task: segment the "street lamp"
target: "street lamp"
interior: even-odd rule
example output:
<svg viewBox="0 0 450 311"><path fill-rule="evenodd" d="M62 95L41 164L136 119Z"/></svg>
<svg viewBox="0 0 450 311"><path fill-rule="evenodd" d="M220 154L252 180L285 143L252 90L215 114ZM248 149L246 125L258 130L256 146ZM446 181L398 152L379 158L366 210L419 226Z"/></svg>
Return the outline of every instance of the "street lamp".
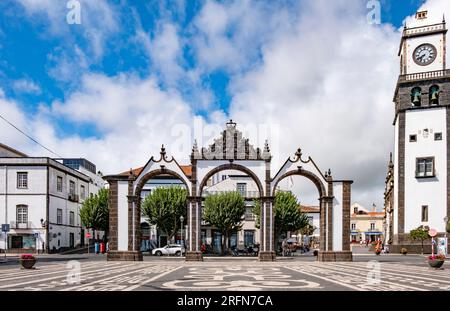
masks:
<svg viewBox="0 0 450 311"><path fill-rule="evenodd" d="M445 236L447 239L447 230L449 218L447 216L445 217L444 218L445 226L444 231L445 229Z"/></svg>
<svg viewBox="0 0 450 311"><path fill-rule="evenodd" d="M182 216L180 216L181 228L180 226L181 232L181 248L180 257L182 257L183 247L184 249L183 240L183 229L184 217Z"/></svg>

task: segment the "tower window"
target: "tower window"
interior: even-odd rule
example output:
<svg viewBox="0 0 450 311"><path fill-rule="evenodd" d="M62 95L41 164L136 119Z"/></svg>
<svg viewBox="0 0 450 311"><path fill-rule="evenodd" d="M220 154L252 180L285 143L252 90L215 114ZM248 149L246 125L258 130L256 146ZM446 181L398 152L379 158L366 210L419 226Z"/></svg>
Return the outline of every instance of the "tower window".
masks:
<svg viewBox="0 0 450 311"><path fill-rule="evenodd" d="M414 87L411 92L411 101L413 106L416 107L420 107L421 105L421 101L422 91L420 87Z"/></svg>
<svg viewBox="0 0 450 311"><path fill-rule="evenodd" d="M440 90L439 86L435 85L434 85L430 87L429 92L429 99L430 105L438 105L439 103L439 98Z"/></svg>
<svg viewBox="0 0 450 311"><path fill-rule="evenodd" d="M437 141L441 141L442 139L442 133L440 132L436 133L434 135L434 140Z"/></svg>
<svg viewBox="0 0 450 311"><path fill-rule="evenodd" d="M434 167L434 157L429 157L427 158L417 158L416 161L416 178L430 177L434 177L435 176Z"/></svg>
<svg viewBox="0 0 450 311"><path fill-rule="evenodd" d="M420 20L428 18L427 17L428 11L419 11L421 12L417 12L415 18L416 16L416 19Z"/></svg>
<svg viewBox="0 0 450 311"><path fill-rule="evenodd" d="M421 216L422 222L427 222L428 220L428 207L429 206L425 205L423 206L422 207L422 212Z"/></svg>
<svg viewBox="0 0 450 311"><path fill-rule="evenodd" d="M417 135L410 135L409 137L409 141L412 142L417 142Z"/></svg>

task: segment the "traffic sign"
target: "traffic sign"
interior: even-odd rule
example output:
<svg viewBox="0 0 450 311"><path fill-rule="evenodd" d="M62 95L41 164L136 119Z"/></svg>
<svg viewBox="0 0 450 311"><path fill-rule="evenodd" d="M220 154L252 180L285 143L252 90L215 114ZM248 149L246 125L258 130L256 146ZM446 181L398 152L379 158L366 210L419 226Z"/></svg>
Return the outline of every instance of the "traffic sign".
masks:
<svg viewBox="0 0 450 311"><path fill-rule="evenodd" d="M434 229L430 229L428 232L428 233L431 237L435 237L437 235L437 231Z"/></svg>
<svg viewBox="0 0 450 311"><path fill-rule="evenodd" d="M88 231L85 236L87 237L85 238L91 238L91 235Z"/></svg>
<svg viewBox="0 0 450 311"><path fill-rule="evenodd" d="M10 225L8 224L2 224L2 232L9 232L10 230Z"/></svg>

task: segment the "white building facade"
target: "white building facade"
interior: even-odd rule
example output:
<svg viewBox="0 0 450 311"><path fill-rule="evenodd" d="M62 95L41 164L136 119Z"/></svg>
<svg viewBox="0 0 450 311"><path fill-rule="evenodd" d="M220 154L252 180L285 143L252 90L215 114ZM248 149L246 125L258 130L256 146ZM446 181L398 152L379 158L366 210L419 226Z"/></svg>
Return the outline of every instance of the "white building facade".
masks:
<svg viewBox="0 0 450 311"><path fill-rule="evenodd" d="M400 63L400 75L394 96L395 108L394 126L395 130L395 148L392 174L393 178L393 205L386 209L387 217L393 217L393 224L388 218L385 225L386 235L393 244L404 245L411 243L408 239L408 233L421 225L436 229L442 236L446 229L446 219L450 210L450 196L449 179L450 173L449 158L450 86L450 73L446 68L446 24L444 19L435 20L429 17L429 11L417 12L415 21L405 27L399 49Z"/></svg>
<svg viewBox="0 0 450 311"><path fill-rule="evenodd" d="M84 245L85 241L84 232L80 219L79 212L83 201L91 195L96 194L104 184L103 180L93 172L89 172L90 176L73 169L53 159L44 157L2 157L0 161L0 224L9 224L11 231L2 234L0 241L0 248L13 252L34 251L38 252L59 251Z"/></svg>

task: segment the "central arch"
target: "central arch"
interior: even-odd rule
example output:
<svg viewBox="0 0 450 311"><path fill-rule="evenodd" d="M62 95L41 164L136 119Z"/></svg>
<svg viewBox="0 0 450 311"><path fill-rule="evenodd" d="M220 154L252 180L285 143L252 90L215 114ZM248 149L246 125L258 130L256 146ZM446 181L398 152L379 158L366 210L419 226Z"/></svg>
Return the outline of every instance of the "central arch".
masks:
<svg viewBox="0 0 450 311"><path fill-rule="evenodd" d="M233 163L228 163L230 164L226 164L220 165L209 171L204 177L201 182L199 186L199 197L202 197L203 191L203 189L210 178L217 173L226 170L237 170L247 174L253 179L257 186L258 187L259 195L261 198L264 194L264 189L261 182L254 172L246 167L245 166Z"/></svg>

